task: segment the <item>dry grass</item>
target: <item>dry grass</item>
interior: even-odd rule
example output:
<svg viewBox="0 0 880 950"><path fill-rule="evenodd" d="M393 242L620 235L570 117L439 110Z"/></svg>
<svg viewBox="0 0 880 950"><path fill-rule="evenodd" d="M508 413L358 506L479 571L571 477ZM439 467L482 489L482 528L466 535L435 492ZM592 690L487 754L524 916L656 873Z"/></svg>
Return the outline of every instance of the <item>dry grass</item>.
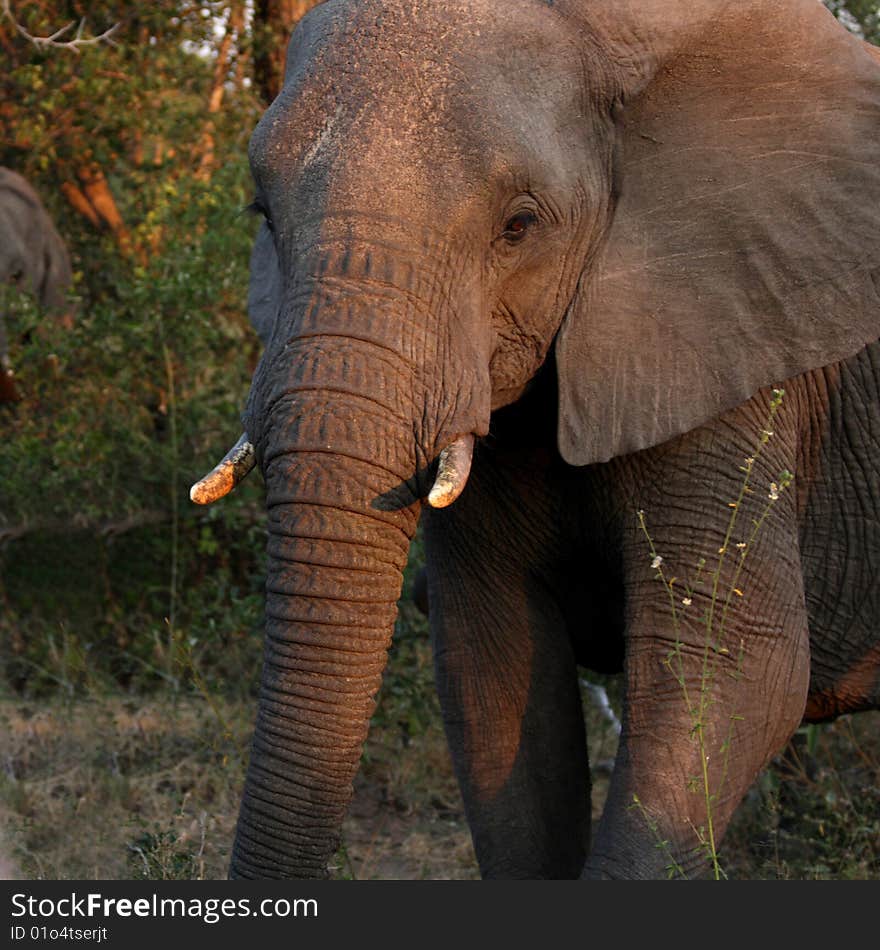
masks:
<svg viewBox="0 0 880 950"><path fill-rule="evenodd" d="M107 695L51 704L7 700L0 704L0 835L0 866L5 876L52 879L217 879L225 877L243 775L243 752L249 740L254 705L247 700L159 697L147 702ZM880 712L838 721L807 736L763 774L737 815L721 853L727 870L733 877L812 878L880 878ZM393 716L373 725L333 876L363 879L459 879L479 876L441 728L433 721L410 737ZM590 713L593 760L613 756L615 737ZM600 773L595 778L594 813L600 810L608 780Z"/></svg>
<svg viewBox="0 0 880 950"><path fill-rule="evenodd" d="M138 702L115 698L91 699L49 706L6 702L0 709L5 735L0 753L4 769L0 817L7 856L23 877L51 879L90 878L182 877L213 878L223 877L243 773L239 748L248 735L252 711L241 706L224 709L235 732L227 736L208 707L197 700Z"/></svg>
<svg viewBox="0 0 880 950"><path fill-rule="evenodd" d="M0 704L2 778L0 782L0 827L6 876L49 879L217 879L225 877L244 772L241 751L248 745L254 707L243 701L208 704L197 698L140 703L109 697L41 707L12 701ZM432 730L403 746L380 728L371 736L344 833L345 847L340 854L335 876L359 878L472 878L478 872L443 736Z"/></svg>

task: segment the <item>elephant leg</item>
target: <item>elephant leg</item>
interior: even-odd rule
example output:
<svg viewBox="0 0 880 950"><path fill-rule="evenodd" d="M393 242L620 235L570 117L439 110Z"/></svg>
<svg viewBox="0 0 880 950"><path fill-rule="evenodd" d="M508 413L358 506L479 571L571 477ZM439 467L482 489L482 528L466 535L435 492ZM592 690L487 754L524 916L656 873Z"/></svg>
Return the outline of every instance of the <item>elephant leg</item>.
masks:
<svg viewBox="0 0 880 950"><path fill-rule="evenodd" d="M676 452L656 453L650 468L651 483L676 501L663 507L657 488L635 486L634 497L642 499L653 551L632 510L622 546L626 609L625 699L622 736L609 795L584 875L594 877L699 876L719 869L713 859L733 811L766 762L783 747L802 719L809 683L809 638L799 553L795 489L779 493L755 538L747 542L756 517L767 508L774 473L795 468L790 453L770 445L754 478L754 494L745 498L732 535L724 540L741 473L727 451L718 455L717 467L728 466L731 475L699 481ZM719 445L729 446L730 433L699 443L701 463L710 463ZM717 585L713 570L721 562Z"/></svg>
<svg viewBox="0 0 880 950"><path fill-rule="evenodd" d="M487 878L571 878L579 876L588 847L590 814L590 783L583 715L573 652L557 597L545 575L544 541L533 536L534 520L522 511L523 496L515 490L515 473L509 470L504 486L475 464L466 492L449 510L427 513L426 536L429 566L430 616L438 687L445 727L482 875Z"/></svg>

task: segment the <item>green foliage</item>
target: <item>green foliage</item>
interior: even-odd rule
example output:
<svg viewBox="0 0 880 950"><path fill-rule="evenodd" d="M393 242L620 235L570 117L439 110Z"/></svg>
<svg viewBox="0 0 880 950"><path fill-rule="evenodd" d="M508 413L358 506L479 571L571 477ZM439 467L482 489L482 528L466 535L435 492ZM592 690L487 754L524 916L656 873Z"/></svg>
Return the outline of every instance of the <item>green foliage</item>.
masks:
<svg viewBox="0 0 880 950"><path fill-rule="evenodd" d="M825 0L825 4L847 27L860 35L869 42L876 44L880 43L880 5L874 0Z"/></svg>
<svg viewBox="0 0 880 950"><path fill-rule="evenodd" d="M181 637L199 660L212 659L206 677L249 690L254 676L241 677L242 664L257 672L264 538L259 475L216 509L198 509L188 501L188 486L215 464L240 433L239 417L260 347L246 317L247 268L254 223L240 212L252 196L245 144L260 111L240 76L229 75L222 111L211 118L216 158L212 176L199 175L197 146L207 121L206 106L213 73L212 61L191 51L215 43L212 19L199 11L221 11L222 3L183 9L176 3L108 3L89 4L89 34L120 21L115 45L41 50L5 29L11 69L0 71L3 96L0 162L23 172L41 193L73 255L77 309L71 330L41 313L26 296L3 295L11 356L23 402L0 408L0 633L6 686L18 691L75 693L102 684L137 688L164 683L179 689L191 681L174 658ZM105 177L125 232L97 228L63 199L61 184L82 185L82 170L98 167ZM35 35L47 35L82 13L76 4L15 5L19 22Z"/></svg>
<svg viewBox="0 0 880 950"><path fill-rule="evenodd" d="M118 24L113 45L103 43L78 49L41 49L16 34L2 19L0 29L5 36L4 69L0 71L0 130L0 163L17 169L36 186L75 252L86 294L113 288L125 277L107 235L99 236L85 218L72 213L60 192L61 185L79 184L82 171L98 166L108 180L123 220L137 245L160 237L159 225L171 203L194 218L212 196L191 194L190 180L196 165L212 72L212 58L195 54L216 45L213 16L226 5L206 2L190 8L171 1L129 3L106 0L81 9L78 3L13 4L13 13L33 35L45 36L87 13L89 35ZM223 110L216 116L218 164L243 166L247 137L261 109L248 91L242 77L226 93ZM242 56L248 51L245 37L237 45Z"/></svg>
<svg viewBox="0 0 880 950"><path fill-rule="evenodd" d="M233 636L256 621L263 540L259 478L217 509L196 510L187 499L188 485L213 464L237 436L238 418L258 349L244 314L249 225L234 217L245 196L242 169L226 167L208 188L190 188L185 206L165 205L160 212L169 237L160 255L133 269L105 298L83 304L72 331L45 322L26 304L10 315L11 355L25 401L0 410L4 438L0 444L0 530L27 532L1 549L9 611L3 619L29 647L20 655L42 652L41 637L26 636L34 629L73 624L103 670L127 681L136 667L161 669L167 659L159 648L165 623L183 624L199 639L221 629ZM122 663L106 641L114 641L131 660ZM20 683L24 679L13 658L9 672Z"/></svg>

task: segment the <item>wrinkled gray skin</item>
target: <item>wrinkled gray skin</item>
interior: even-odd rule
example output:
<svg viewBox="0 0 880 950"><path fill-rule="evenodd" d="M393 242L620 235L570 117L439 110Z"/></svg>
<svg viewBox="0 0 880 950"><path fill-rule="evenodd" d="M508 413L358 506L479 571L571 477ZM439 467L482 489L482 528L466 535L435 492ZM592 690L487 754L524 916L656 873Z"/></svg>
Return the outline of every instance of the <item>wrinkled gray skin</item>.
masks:
<svg viewBox="0 0 880 950"><path fill-rule="evenodd" d="M0 285L7 285L32 295L42 309L61 315L70 310L66 296L72 280L71 265L66 247L37 194L22 176L8 168L0 167ZM0 401L15 398L7 349L5 313L0 312Z"/></svg>
<svg viewBox="0 0 880 950"><path fill-rule="evenodd" d="M689 876L706 870L693 829L706 826L704 795L689 786L703 771L687 705L667 661L678 638L688 695L699 697L709 588L695 583L691 607L678 603L700 557L714 565L743 475L769 413L770 387L784 382L785 396L753 474L754 490L730 544L743 541L781 471L793 473L734 579L739 550L729 555L721 590L740 589L731 599L704 720L716 839L759 770L802 722L878 706L880 571L880 300L880 68L873 51L841 29L816 0L762 2L555 0L330 0L306 16L291 42L284 90L259 123L249 147L258 200L266 215L252 259L251 313L266 345L244 416L266 483L269 524L265 659L256 731L231 865L232 876L322 876L334 852L390 641L404 564L440 450L463 433L478 436L470 481L451 508L425 511L432 635L445 725L482 872L487 877L663 877L673 858ZM591 842L588 760L576 665L624 672L623 733L606 809ZM678 631L635 512L641 509L677 591Z"/></svg>

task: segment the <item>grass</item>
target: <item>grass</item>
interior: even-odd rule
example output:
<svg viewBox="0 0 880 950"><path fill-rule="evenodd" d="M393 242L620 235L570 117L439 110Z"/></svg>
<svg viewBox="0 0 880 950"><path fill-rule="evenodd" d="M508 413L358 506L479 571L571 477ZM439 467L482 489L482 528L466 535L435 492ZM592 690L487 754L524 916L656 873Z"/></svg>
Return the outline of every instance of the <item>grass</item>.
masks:
<svg viewBox="0 0 880 950"><path fill-rule="evenodd" d="M735 878L783 879L859 879L880 880L880 711L842 717L828 725L803 727L754 785L735 815L722 848L727 874Z"/></svg>
<svg viewBox="0 0 880 950"><path fill-rule="evenodd" d="M254 710L250 699L213 696L213 706L197 694L181 696L168 690L147 700L111 694L40 703L5 700L0 705L3 739L0 748L0 854L6 875L47 879L220 879L226 875L243 774L239 749L247 747ZM728 875L737 878L810 879L880 879L880 712L845 718L827 726L804 730L758 779L735 816L719 852ZM436 707L416 723L406 716L406 701L386 690L377 709L344 831L344 845L334 862L333 877L364 879L473 879L479 874ZM588 708L594 761L614 755L615 734ZM406 676L417 668L421 686L431 685L421 646L393 657ZM594 816L600 812L608 778L595 775Z"/></svg>
<svg viewBox="0 0 880 950"><path fill-rule="evenodd" d="M0 713L4 721L3 777L0 781L3 847L7 858L24 877L50 879L209 877L222 873L215 857L227 847L242 773L240 760L230 754L232 748L216 740L217 730L210 711L197 701L164 698L141 702L118 695L36 705L6 701ZM228 710L242 733L248 732L250 716L242 704Z"/></svg>
<svg viewBox="0 0 880 950"><path fill-rule="evenodd" d="M220 879L226 875L244 771L237 749L249 741L253 706L241 700L221 702L226 722L233 725L232 735L223 738L212 709L196 696L182 700L164 696L145 703L111 696L41 707L6 702L0 708L4 730L0 787L0 831L5 870L30 879ZM335 876L365 878L474 877L473 852L441 734L428 732L404 746L384 728L372 734L344 832L347 856L336 869Z"/></svg>

